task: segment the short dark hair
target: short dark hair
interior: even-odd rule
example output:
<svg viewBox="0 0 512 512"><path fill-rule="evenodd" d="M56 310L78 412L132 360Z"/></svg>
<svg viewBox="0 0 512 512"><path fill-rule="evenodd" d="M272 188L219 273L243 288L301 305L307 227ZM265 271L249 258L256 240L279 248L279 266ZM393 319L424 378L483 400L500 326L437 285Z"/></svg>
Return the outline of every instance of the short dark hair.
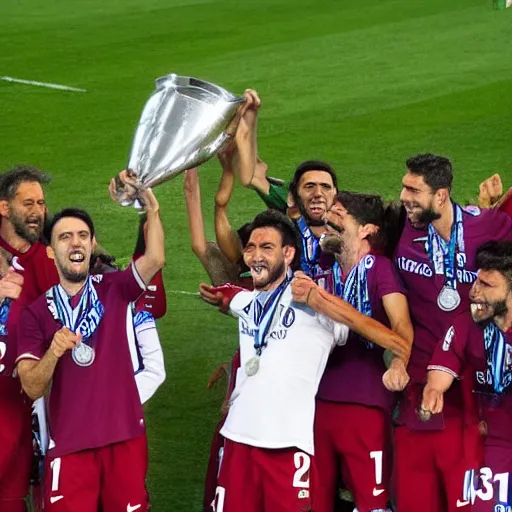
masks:
<svg viewBox="0 0 512 512"><path fill-rule="evenodd" d="M495 270L503 274L507 280L510 288L512 285L512 240L503 240L499 241L490 241L483 244L477 249L476 258L476 265L478 269L487 270Z"/></svg>
<svg viewBox="0 0 512 512"><path fill-rule="evenodd" d="M346 210L349 215L353 216L360 225L374 224L379 228L377 232L368 236L368 241L372 249L378 251L384 251L386 247L385 214L385 208L382 199L379 195L367 194L345 191L340 191L337 196L338 200Z"/></svg>
<svg viewBox="0 0 512 512"><path fill-rule="evenodd" d="M95 233L94 225L91 216L84 210L77 208L65 208L54 215L50 223L48 231L48 235L51 241L52 232L55 226L61 219L66 218L75 218L83 221L88 227L91 235L91 239L94 237Z"/></svg>
<svg viewBox="0 0 512 512"><path fill-rule="evenodd" d="M335 190L338 187L336 174L334 170L328 163L321 161L314 160L310 160L301 163L296 169L291 182L289 186L289 191L292 195L295 201L297 202L299 198L298 195L298 185L301 178L306 172L313 171L320 171L328 173L331 176Z"/></svg>
<svg viewBox="0 0 512 512"><path fill-rule="evenodd" d="M295 250L295 256L290 267L294 270L298 270L300 267L300 262L301 246L298 232L292 220L282 213L272 208L257 215L247 228L247 240L246 245L253 231L260 228L273 228L280 232L283 246L292 246Z"/></svg>
<svg viewBox="0 0 512 512"><path fill-rule="evenodd" d="M51 177L42 171L33 167L22 165L18 165L12 169L0 174L0 200L4 200L11 201L15 196L20 185L25 182L36 182L40 184L46 184L51 181Z"/></svg>
<svg viewBox="0 0 512 512"><path fill-rule="evenodd" d="M451 190L453 178L452 165L448 158L428 153L418 155L407 160L406 163L407 169L413 174L423 176L425 183L435 192L440 189L445 188Z"/></svg>

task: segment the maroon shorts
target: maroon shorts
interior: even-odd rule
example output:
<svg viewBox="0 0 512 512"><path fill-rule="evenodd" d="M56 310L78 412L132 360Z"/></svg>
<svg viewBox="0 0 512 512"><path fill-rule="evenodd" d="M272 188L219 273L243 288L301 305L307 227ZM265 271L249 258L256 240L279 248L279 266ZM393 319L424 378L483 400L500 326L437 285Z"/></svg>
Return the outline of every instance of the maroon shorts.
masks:
<svg viewBox="0 0 512 512"><path fill-rule="evenodd" d="M405 426L399 426L395 430L394 486L397 509L414 512L454 512L458 511L466 512L470 511L470 502L464 499L464 480L467 469L481 467L480 455L481 439L477 425L464 430L458 420L445 420L444 430L412 430Z"/></svg>
<svg viewBox="0 0 512 512"><path fill-rule="evenodd" d="M313 511L311 490L315 476L314 460L311 456L297 449L262 449L226 440L215 499L215 512L308 512Z"/></svg>
<svg viewBox="0 0 512 512"><path fill-rule="evenodd" d="M224 446L224 437L219 433L224 423L224 418L221 419L216 427L212 441L205 480L204 496L203 503L203 512L211 512L214 510L213 506L215 499L219 470L223 456Z"/></svg>
<svg viewBox="0 0 512 512"><path fill-rule="evenodd" d="M356 404L330 402L317 400L315 419L315 455L318 478L318 484L314 491L315 512L333 512L335 498L340 475L346 488L352 492L358 512L366 512L379 509L386 509L389 498L389 486L391 470L391 418L383 410Z"/></svg>
<svg viewBox="0 0 512 512"><path fill-rule="evenodd" d="M480 470L475 472L474 478L466 480L467 484L473 488L466 491L465 499L470 500L473 504L470 512L505 512L509 510L506 505L512 504L512 447L494 446L486 445L484 449L484 462L483 466Z"/></svg>
<svg viewBox="0 0 512 512"><path fill-rule="evenodd" d="M103 447L66 455L57 458L49 456L46 461L45 482L45 508L52 512L88 512L100 509L106 512L147 512L149 503L145 482L148 463L147 440L145 435L137 438Z"/></svg>
<svg viewBox="0 0 512 512"><path fill-rule="evenodd" d="M21 392L19 381L13 378L0 376L0 407L1 411L0 418L0 512L16 512L25 510L23 500L28 493L33 452L32 447L32 440L31 407L27 400Z"/></svg>

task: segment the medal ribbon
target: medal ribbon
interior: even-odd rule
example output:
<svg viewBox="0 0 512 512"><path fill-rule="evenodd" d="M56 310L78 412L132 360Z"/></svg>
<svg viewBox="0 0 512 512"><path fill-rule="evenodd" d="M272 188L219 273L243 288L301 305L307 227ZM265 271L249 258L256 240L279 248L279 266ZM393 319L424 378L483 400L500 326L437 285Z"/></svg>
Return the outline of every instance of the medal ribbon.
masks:
<svg viewBox="0 0 512 512"><path fill-rule="evenodd" d="M371 317L372 309L368 289L366 259L372 256L365 256L360 261L349 273L345 282L342 281L342 272L341 268L337 262L333 265L333 276L335 291L335 295L343 299L359 311L359 312Z"/></svg>
<svg viewBox="0 0 512 512"><path fill-rule="evenodd" d="M503 333L493 321L484 330L484 336L487 361L487 366L492 376L493 386L495 392L501 394L505 389L509 387L512 382L512 369L507 369L506 352L506 341Z"/></svg>
<svg viewBox="0 0 512 512"><path fill-rule="evenodd" d="M251 313L251 318L253 319L255 327L254 346L257 356L261 356L263 350L267 345L266 338L279 303L281 297L291 280L287 276L284 281L280 284L272 294L266 301L262 308L259 302L256 295L253 301L253 305Z"/></svg>
<svg viewBox="0 0 512 512"><path fill-rule="evenodd" d="M300 231L301 235L302 250L301 253L301 270L311 277L314 277L314 268L320 257L320 252L321 252L319 239L314 236L302 215L297 221L297 225Z"/></svg>
<svg viewBox="0 0 512 512"><path fill-rule="evenodd" d="M7 322L11 304L12 304L12 299L6 297L2 302L0 306L0 336L7 336Z"/></svg>
<svg viewBox="0 0 512 512"><path fill-rule="evenodd" d="M67 293L60 284L51 288L46 294L48 307L54 318L59 321L66 327L72 331L80 333L83 341L87 340L92 337L103 317L104 311L103 305L99 299L92 282L92 278L89 276L84 287L84 289L78 305L74 308L71 307L71 301Z"/></svg>
<svg viewBox="0 0 512 512"><path fill-rule="evenodd" d="M461 254L465 254L464 231L462 217L462 210L460 206L454 203L454 220L451 232L450 239L448 243L438 234L432 224L429 224L428 229L427 250L430 260L433 262L436 274L443 274L445 277L445 285L455 290L457 287L457 282L455 270L457 249Z"/></svg>

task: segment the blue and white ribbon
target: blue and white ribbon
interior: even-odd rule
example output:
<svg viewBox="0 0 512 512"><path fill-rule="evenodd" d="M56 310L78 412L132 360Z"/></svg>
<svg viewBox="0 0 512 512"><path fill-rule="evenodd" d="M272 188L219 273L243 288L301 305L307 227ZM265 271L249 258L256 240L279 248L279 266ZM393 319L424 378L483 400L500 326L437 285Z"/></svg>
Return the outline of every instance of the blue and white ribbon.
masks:
<svg viewBox="0 0 512 512"><path fill-rule="evenodd" d="M71 300L67 293L60 284L51 288L46 294L47 303L48 307L54 318L59 321L72 332L81 334L83 342L90 339L99 325L103 317L104 311L103 305L99 299L90 275L84 286L84 290L78 304L74 309L71 305Z"/></svg>
<svg viewBox="0 0 512 512"><path fill-rule="evenodd" d="M495 393L501 394L505 389L509 387L512 382L512 370L511 366L507 360L507 344L503 333L493 321L484 329L484 336L488 370L492 376L492 382Z"/></svg>
<svg viewBox="0 0 512 512"><path fill-rule="evenodd" d="M463 269L463 262L466 260L465 255L464 232L461 207L454 203L454 220L451 232L450 239L447 243L437 232L431 223L428 227L428 236L426 244L426 248L430 259L434 265L436 275L444 275L445 279L445 285L455 290L457 289L457 281L455 269L456 264ZM456 257L457 253L461 254L460 261Z"/></svg>

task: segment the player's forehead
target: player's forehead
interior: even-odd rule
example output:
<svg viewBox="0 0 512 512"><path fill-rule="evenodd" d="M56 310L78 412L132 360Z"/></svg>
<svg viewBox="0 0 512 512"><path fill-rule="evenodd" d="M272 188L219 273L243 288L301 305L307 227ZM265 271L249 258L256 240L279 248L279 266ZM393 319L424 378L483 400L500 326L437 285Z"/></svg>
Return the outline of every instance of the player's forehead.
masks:
<svg viewBox="0 0 512 512"><path fill-rule="evenodd" d="M36 181L25 181L20 183L16 191L15 199L22 201L31 200L37 201L44 200L44 192L42 187L40 183Z"/></svg>
<svg viewBox="0 0 512 512"><path fill-rule="evenodd" d="M276 246L282 244L282 238L281 234L279 230L270 226L265 227L261 227L257 228L252 231L247 245L263 245L269 243Z"/></svg>
<svg viewBox="0 0 512 512"><path fill-rule="evenodd" d="M481 283L495 287L503 286L507 287L507 279L502 273L497 270L491 269L480 269L478 272L478 279Z"/></svg>
<svg viewBox="0 0 512 512"><path fill-rule="evenodd" d="M420 192L425 191L430 191L430 187L428 185L425 181L423 175L413 173L408 170L405 174L402 179L402 183L403 187L413 190L420 191Z"/></svg>
<svg viewBox="0 0 512 512"><path fill-rule="evenodd" d="M90 235L91 234L90 229L86 222L76 217L63 217L57 221L53 228L52 232L53 236L58 236L64 233L79 233L86 232Z"/></svg>
<svg viewBox="0 0 512 512"><path fill-rule="evenodd" d="M319 170L311 170L306 172L299 178L299 187L307 186L305 185L310 184L319 185L324 185L334 187L334 183L331 174L325 171Z"/></svg>

